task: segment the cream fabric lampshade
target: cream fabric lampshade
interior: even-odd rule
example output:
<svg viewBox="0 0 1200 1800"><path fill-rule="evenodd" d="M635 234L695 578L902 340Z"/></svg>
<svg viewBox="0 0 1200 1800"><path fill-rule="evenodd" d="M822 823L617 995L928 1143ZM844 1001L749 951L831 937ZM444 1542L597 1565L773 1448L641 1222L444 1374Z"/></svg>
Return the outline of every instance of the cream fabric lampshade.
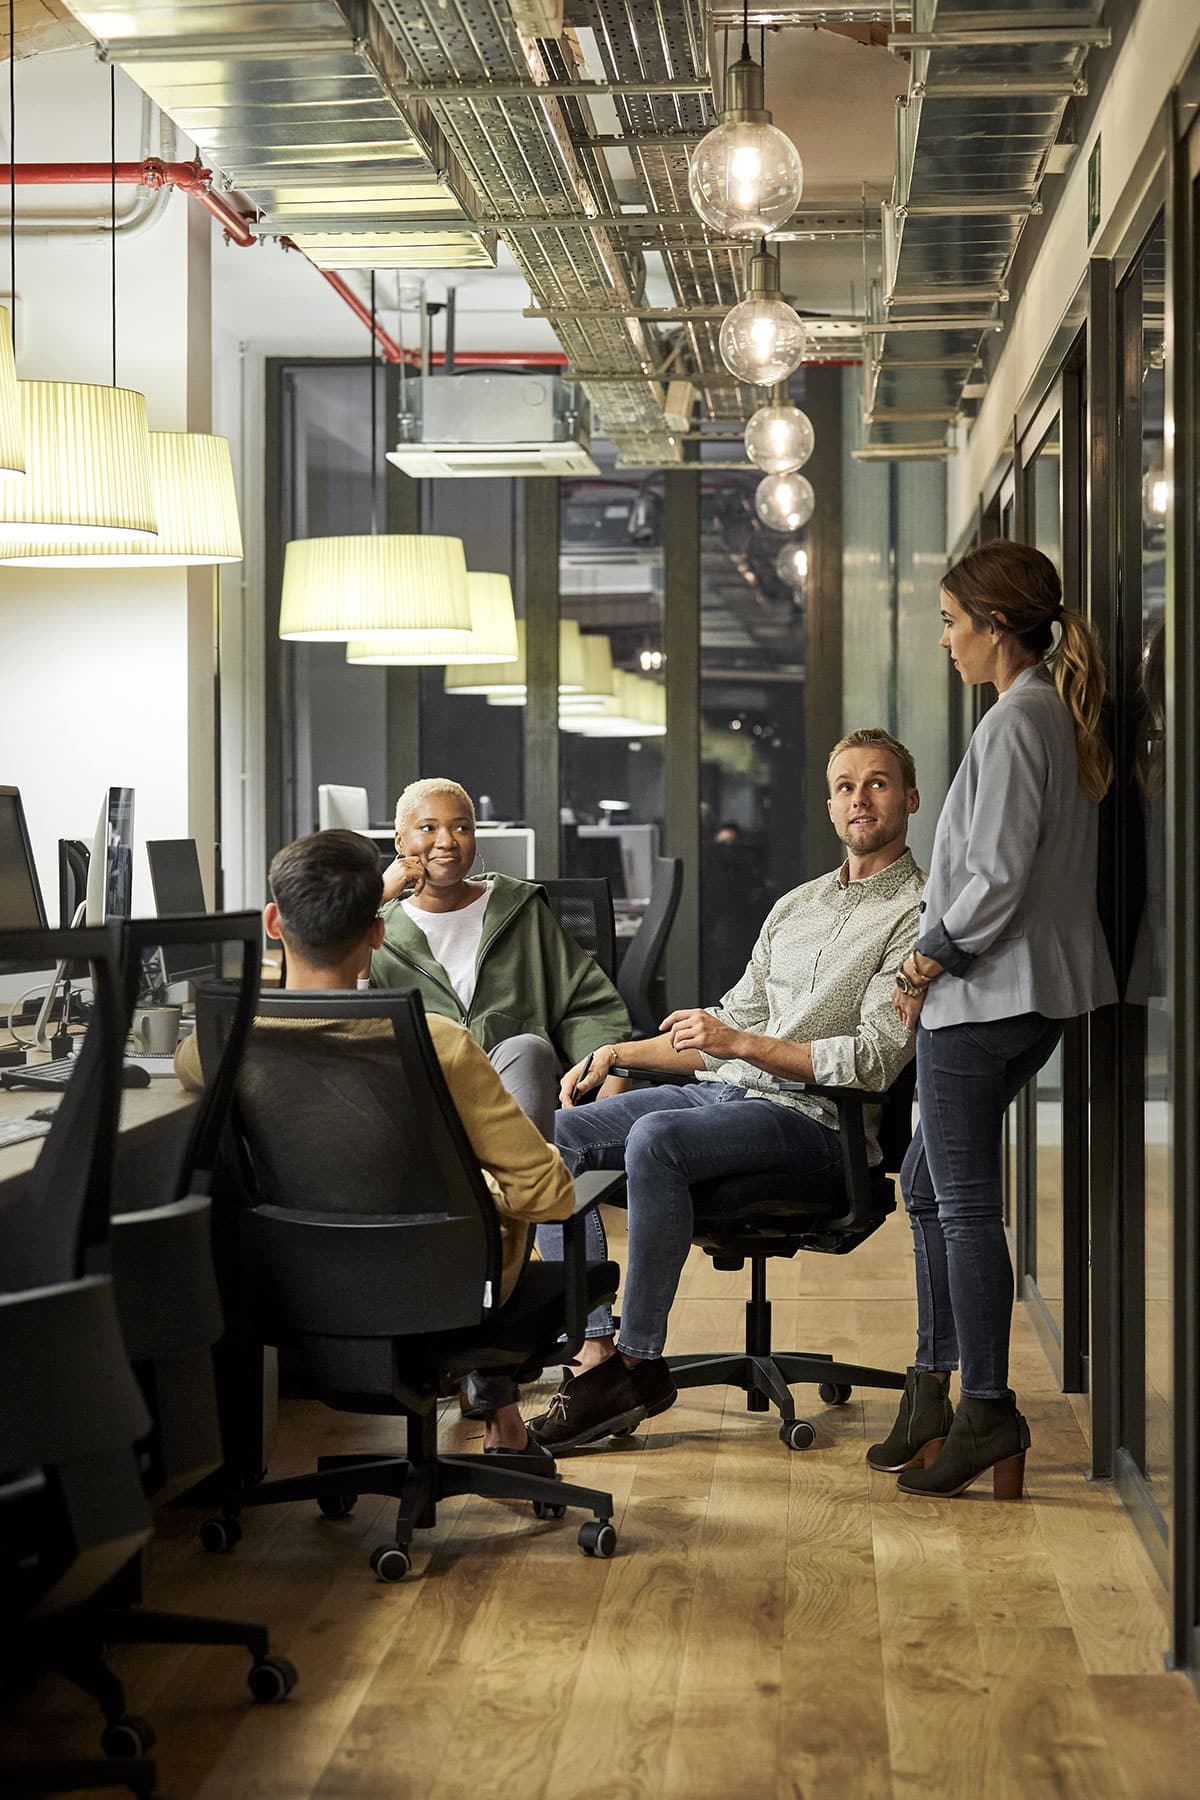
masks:
<svg viewBox="0 0 1200 1800"><path fill-rule="evenodd" d="M24 436L12 343L10 316L8 309L0 308L0 475L25 473Z"/></svg>
<svg viewBox="0 0 1200 1800"><path fill-rule="evenodd" d="M290 541L285 554L279 632L282 639L305 641L363 640L398 635L422 635L434 630L451 633L462 643L470 633L471 617L464 548L460 539L440 536L386 534L375 536L320 537Z"/></svg>
<svg viewBox="0 0 1200 1800"><path fill-rule="evenodd" d="M153 501L158 523L158 537L107 548L82 543L45 546L0 544L0 561L24 566L132 568L240 562L243 548L228 440L207 434L151 431L148 435Z"/></svg>
<svg viewBox="0 0 1200 1800"><path fill-rule="evenodd" d="M69 543L102 544L154 539L156 532L145 403L142 394L115 387L47 381L19 381L18 385L26 459L26 474L0 482L0 541L25 545Z"/></svg>
<svg viewBox="0 0 1200 1800"><path fill-rule="evenodd" d="M485 695L493 705L523 705L526 697L526 622L519 618L516 622L518 656L514 663L489 665L485 667L447 668L443 684L447 693ZM584 677L582 634L576 620L562 620L560 624L559 655L559 693L579 693L583 691Z"/></svg>
<svg viewBox="0 0 1200 1800"><path fill-rule="evenodd" d="M561 695L561 710L571 713L597 712L614 696L614 671L609 638L603 634L593 633L581 636L583 663L583 689L578 694L566 693Z"/></svg>
<svg viewBox="0 0 1200 1800"><path fill-rule="evenodd" d="M351 641L347 646L347 662L358 665L515 665L519 656L517 626L509 577L500 573L467 572L472 630L464 643L457 634L436 631L393 640Z"/></svg>

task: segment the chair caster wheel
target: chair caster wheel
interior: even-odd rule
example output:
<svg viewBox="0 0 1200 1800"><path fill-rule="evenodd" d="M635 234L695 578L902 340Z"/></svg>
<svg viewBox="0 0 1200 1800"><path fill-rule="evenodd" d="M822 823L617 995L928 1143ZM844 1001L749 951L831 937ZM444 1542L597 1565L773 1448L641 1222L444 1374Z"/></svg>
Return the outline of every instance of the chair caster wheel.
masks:
<svg viewBox="0 0 1200 1800"><path fill-rule="evenodd" d="M151 1726L145 1719L133 1714L127 1714L108 1724L100 1739L101 1750L108 1757L115 1759L134 1759L146 1756L156 1742L156 1736Z"/></svg>
<svg viewBox="0 0 1200 1800"><path fill-rule="evenodd" d="M352 1513L357 1502L357 1494L349 1490L318 1497L318 1504L321 1514L327 1519L339 1519L347 1517Z"/></svg>
<svg viewBox="0 0 1200 1800"><path fill-rule="evenodd" d="M389 1583L401 1582L409 1573L412 1565L409 1553L405 1548L392 1544L377 1546L372 1552L370 1558L370 1566L380 1580Z"/></svg>
<svg viewBox="0 0 1200 1800"><path fill-rule="evenodd" d="M790 1450L797 1451L811 1447L815 1440L815 1430L807 1420L793 1419L783 1421L779 1433L780 1439Z"/></svg>
<svg viewBox="0 0 1200 1800"><path fill-rule="evenodd" d="M821 1401L828 1405L845 1405L851 1397L853 1390L849 1384L821 1383L818 1390Z"/></svg>
<svg viewBox="0 0 1200 1800"><path fill-rule="evenodd" d="M255 1663L247 1676L248 1686L255 1701L264 1704L274 1704L283 1701L295 1686L299 1678L294 1664L286 1657L274 1656Z"/></svg>
<svg viewBox="0 0 1200 1800"><path fill-rule="evenodd" d="M567 1509L566 1505L539 1500L534 1500L532 1504L533 1514L540 1520L551 1520L560 1519L565 1516Z"/></svg>
<svg viewBox="0 0 1200 1800"><path fill-rule="evenodd" d="M589 1520L580 1527L577 1539L578 1546L585 1555L607 1559L614 1555L617 1545L617 1533L610 1521Z"/></svg>
<svg viewBox="0 0 1200 1800"><path fill-rule="evenodd" d="M215 1517L204 1521L199 1528L199 1540L203 1548L210 1553L225 1553L232 1549L241 1540L243 1533L240 1522L236 1517Z"/></svg>

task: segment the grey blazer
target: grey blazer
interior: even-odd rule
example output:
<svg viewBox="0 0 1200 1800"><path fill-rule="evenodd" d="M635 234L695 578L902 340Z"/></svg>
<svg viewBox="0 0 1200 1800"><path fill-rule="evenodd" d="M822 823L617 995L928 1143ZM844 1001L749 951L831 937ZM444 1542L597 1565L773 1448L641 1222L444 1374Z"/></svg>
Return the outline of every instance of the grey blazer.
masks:
<svg viewBox="0 0 1200 1800"><path fill-rule="evenodd" d="M1098 810L1079 785L1072 718L1044 664L1022 672L978 725L951 786L938 821L917 949L941 963L947 972L928 990L921 1021L928 1029L1037 1012L1049 1018L1073 1017L1117 1000L1115 981L1096 909Z"/></svg>

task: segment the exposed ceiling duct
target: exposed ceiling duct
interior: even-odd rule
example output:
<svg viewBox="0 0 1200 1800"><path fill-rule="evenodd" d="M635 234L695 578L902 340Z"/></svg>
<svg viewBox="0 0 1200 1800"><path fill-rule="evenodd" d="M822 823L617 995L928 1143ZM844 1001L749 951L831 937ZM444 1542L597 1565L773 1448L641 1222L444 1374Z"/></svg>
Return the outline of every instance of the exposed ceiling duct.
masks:
<svg viewBox="0 0 1200 1800"><path fill-rule="evenodd" d="M987 335L1000 329L1006 277L1026 220L1040 209L1039 188L1069 100L1087 91L1082 71L1089 48L1108 45L1110 33L1098 25L1103 0L1007 0L1003 9L965 0L915 0L911 34L893 35L890 47L912 54L909 91L898 111L898 151L894 200L884 207L884 282L867 327L863 456L882 459L947 455L949 426L961 409L964 390Z"/></svg>

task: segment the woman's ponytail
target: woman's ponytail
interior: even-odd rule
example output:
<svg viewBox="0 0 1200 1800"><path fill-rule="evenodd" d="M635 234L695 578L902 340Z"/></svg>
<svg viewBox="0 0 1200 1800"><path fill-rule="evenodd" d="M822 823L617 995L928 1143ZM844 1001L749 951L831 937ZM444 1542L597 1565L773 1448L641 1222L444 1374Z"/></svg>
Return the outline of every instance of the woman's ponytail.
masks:
<svg viewBox="0 0 1200 1800"><path fill-rule="evenodd" d="M1064 608L1059 620L1062 636L1046 658L1061 697L1073 719L1080 784L1090 799L1099 802L1107 792L1113 779L1113 756L1101 732L1101 719L1106 683L1105 669L1095 629L1081 612Z"/></svg>

